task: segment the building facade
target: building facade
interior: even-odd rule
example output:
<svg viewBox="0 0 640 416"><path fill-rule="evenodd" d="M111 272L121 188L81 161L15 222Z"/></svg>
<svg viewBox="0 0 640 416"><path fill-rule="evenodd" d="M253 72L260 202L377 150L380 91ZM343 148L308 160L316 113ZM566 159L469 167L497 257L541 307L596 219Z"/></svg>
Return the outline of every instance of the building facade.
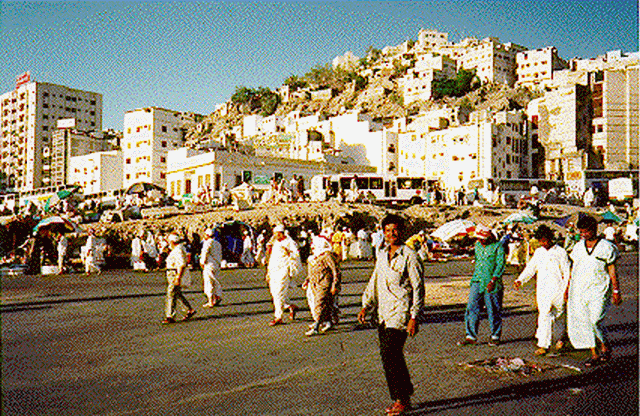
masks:
<svg viewBox="0 0 640 416"><path fill-rule="evenodd" d="M538 89L552 84L555 72L568 68L568 64L558 56L556 47L547 47L540 49L523 51L516 54L516 73L517 77L516 86L521 86L533 89Z"/></svg>
<svg viewBox="0 0 640 416"><path fill-rule="evenodd" d="M224 150L205 151L188 148L181 148L169 152L167 170L167 193L174 198L179 198L184 194L198 194L200 190L207 188L213 191L219 191L225 186L230 189L245 182L261 189L268 188L271 178L290 180L294 174L303 178L308 187L311 178L318 174L334 174L346 172L371 173L376 172L372 167L343 163L339 160L329 157L324 161L309 161L258 155Z"/></svg>
<svg viewBox="0 0 640 416"><path fill-rule="evenodd" d="M61 185L75 183L70 180L69 172L70 160L72 157L85 155L96 152L108 151L112 150L112 145L109 140L103 137L101 133L88 132L82 131L72 128L58 128L52 132L51 154L50 185Z"/></svg>
<svg viewBox="0 0 640 416"><path fill-rule="evenodd" d="M51 156L51 146L52 132L56 130L57 121L61 119L74 118L76 122L76 128L85 131L102 131L102 94L49 83L30 81L29 77L24 77L16 85L16 89L0 95L0 127L1 131L0 154L0 171L3 175L0 179L4 186L18 190L30 190L50 184Z"/></svg>
<svg viewBox="0 0 640 416"><path fill-rule="evenodd" d="M124 118L124 127L122 143L123 163L123 186L127 187L136 182L148 182L166 188L167 153L184 145L184 129L195 124L195 115L154 107L147 107L126 112Z"/></svg>
<svg viewBox="0 0 640 416"><path fill-rule="evenodd" d="M69 183L82 186L84 195L89 195L114 190L121 189L123 185L122 179L123 165L123 160L122 151L115 151L97 152L84 155L71 157L69 164Z"/></svg>

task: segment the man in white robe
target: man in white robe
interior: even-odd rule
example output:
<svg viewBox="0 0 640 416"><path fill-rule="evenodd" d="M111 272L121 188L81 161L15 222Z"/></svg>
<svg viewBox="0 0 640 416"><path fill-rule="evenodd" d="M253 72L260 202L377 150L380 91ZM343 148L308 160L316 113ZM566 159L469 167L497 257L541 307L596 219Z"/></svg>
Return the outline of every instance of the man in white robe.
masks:
<svg viewBox="0 0 640 416"><path fill-rule="evenodd" d="M285 235L285 228L281 225L274 227L274 237L267 247L267 251L269 254L266 279L269 283L270 291L273 299L274 307L274 319L268 323L272 326L283 324L283 315L285 308L290 311L289 316L291 320L295 320L295 315L298 307L290 303L289 297L291 278L298 274L301 270L300 258L298 248L293 240L289 237Z"/></svg>
<svg viewBox="0 0 640 416"><path fill-rule="evenodd" d="M564 312L564 296L570 276L570 265L568 255L562 247L553 244L554 237L552 229L542 224L536 231L534 236L538 239L541 245L535 252L533 256L512 286L517 290L537 273L536 292L536 298L539 315L536 334L538 349L534 354L539 355L546 354L551 346L553 335L553 325Z"/></svg>
<svg viewBox="0 0 640 416"><path fill-rule="evenodd" d="M214 233L213 229L209 228L205 230L205 236L200 255L200 265L203 271L203 278L204 292L207 297L208 302L201 306L205 308L210 308L219 304L222 297L222 286L217 278L220 272L222 257L222 251L221 244L213 238Z"/></svg>
<svg viewBox="0 0 640 416"><path fill-rule="evenodd" d="M570 257L573 262L568 292L567 309L567 323L569 339L575 349L591 349L591 358L585 362L585 366L593 366L609 359L610 353L602 323L611 303L618 305L622 301L618 284L615 265L619 253L614 244L597 236L597 222L593 217L585 216L578 221L577 226L582 238L573 248Z"/></svg>

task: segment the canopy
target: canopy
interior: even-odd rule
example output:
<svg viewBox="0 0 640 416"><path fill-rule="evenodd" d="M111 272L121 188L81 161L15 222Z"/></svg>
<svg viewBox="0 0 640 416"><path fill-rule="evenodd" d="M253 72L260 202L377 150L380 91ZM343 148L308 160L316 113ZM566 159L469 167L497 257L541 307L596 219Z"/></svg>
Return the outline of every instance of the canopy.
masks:
<svg viewBox="0 0 640 416"><path fill-rule="evenodd" d="M525 212L517 212L512 214L505 218L502 222L506 224L512 224L510 223L520 222L528 224L531 224L537 221L537 218L529 213Z"/></svg>
<svg viewBox="0 0 640 416"><path fill-rule="evenodd" d="M34 228L32 233L36 234L45 230L52 232L59 233L81 233L82 229L74 222L62 217L58 216L53 216L41 220Z"/></svg>
<svg viewBox="0 0 640 416"><path fill-rule="evenodd" d="M432 237L437 238L443 241L446 241L457 236L462 236L467 235L471 233L475 230L475 225L474 221L458 219L446 223L437 228L431 235Z"/></svg>
<svg viewBox="0 0 640 416"><path fill-rule="evenodd" d="M140 194L152 190L157 190L163 193L165 192L163 188L159 186L152 183L144 182L139 182L131 185L126 191L126 195Z"/></svg>
<svg viewBox="0 0 640 416"><path fill-rule="evenodd" d="M600 221L606 222L606 221L610 222L621 223L622 219L612 212L611 211L607 211L602 214L602 220Z"/></svg>
<svg viewBox="0 0 640 416"><path fill-rule="evenodd" d="M61 190L57 192L47 199L44 210L47 212L56 205L63 200L68 198L78 190L80 189L80 186L75 186L74 188Z"/></svg>

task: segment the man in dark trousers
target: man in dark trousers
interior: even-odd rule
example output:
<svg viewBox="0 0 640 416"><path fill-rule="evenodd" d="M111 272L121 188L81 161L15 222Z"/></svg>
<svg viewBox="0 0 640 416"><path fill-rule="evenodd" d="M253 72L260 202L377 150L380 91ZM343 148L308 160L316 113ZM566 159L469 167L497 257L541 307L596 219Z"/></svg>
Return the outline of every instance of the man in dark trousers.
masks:
<svg viewBox="0 0 640 416"><path fill-rule="evenodd" d="M413 387L403 353L403 348L408 336L413 337L418 331L417 317L424 303L424 286L423 269L416 252L404 244L405 221L401 217L391 214L384 218L382 222L385 243L379 252L373 273L362 298L363 306L358 315L358 320L364 325L368 311L376 308L378 316L378 330L381 358L391 398L395 402L386 410L388 415L399 415L409 410L411 406L410 397L413 393Z"/></svg>

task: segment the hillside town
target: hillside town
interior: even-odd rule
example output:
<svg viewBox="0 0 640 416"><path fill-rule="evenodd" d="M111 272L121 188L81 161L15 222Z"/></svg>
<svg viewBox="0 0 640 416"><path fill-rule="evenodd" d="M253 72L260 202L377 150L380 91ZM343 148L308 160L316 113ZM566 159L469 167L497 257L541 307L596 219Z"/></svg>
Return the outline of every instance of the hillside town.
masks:
<svg viewBox="0 0 640 416"><path fill-rule="evenodd" d="M349 51L301 76L290 75L279 89L237 87L232 97L205 116L182 109L170 110L152 105L125 112L122 131L102 130L102 94L33 80L28 72L16 78L16 89L0 95L1 132L1 209L9 219L15 214L36 217L60 214L79 223L112 223L130 219L167 217L228 207L237 212L262 204L336 200L345 203L426 204L468 205L539 209L537 201L591 207L618 202L626 218L632 218L637 195L638 151L638 95L640 54L611 51L599 57L562 59L553 46L535 50L491 37L450 42L448 33L422 29L416 39L378 49L371 47L362 59ZM612 186L621 179L626 186Z"/></svg>

